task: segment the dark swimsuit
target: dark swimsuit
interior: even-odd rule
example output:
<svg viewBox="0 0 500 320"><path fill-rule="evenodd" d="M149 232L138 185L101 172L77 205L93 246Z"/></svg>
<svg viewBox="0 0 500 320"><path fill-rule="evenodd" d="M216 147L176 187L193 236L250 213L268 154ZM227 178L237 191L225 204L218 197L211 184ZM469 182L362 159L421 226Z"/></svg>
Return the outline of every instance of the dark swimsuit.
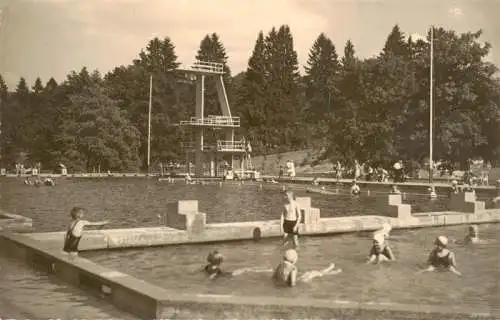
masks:
<svg viewBox="0 0 500 320"><path fill-rule="evenodd" d="M295 230L294 229L297 223L297 220L284 220L283 225L283 229L284 233L289 234L294 234L298 235L298 229L297 231Z"/></svg>
<svg viewBox="0 0 500 320"><path fill-rule="evenodd" d="M78 237L74 236L73 231L76 226L80 220L76 220L73 225L69 228L66 234L65 238L63 251L70 253L78 252L78 246L82 236Z"/></svg>
<svg viewBox="0 0 500 320"><path fill-rule="evenodd" d="M373 245L370 252L370 256L375 255L383 255L389 259L390 260L392 260L392 256L389 251L388 245L386 244L385 244L382 246L380 246L380 244L378 242L374 241Z"/></svg>
<svg viewBox="0 0 500 320"><path fill-rule="evenodd" d="M437 268L443 268L447 269L454 265L453 264L451 256L451 252L448 252L448 254L442 257L438 256L437 251L433 251L429 260L429 264L434 267Z"/></svg>
<svg viewBox="0 0 500 320"><path fill-rule="evenodd" d="M229 272L226 272L222 271L219 265L207 264L204 269L205 271L209 276L216 275L215 277L225 276L227 277L233 275Z"/></svg>

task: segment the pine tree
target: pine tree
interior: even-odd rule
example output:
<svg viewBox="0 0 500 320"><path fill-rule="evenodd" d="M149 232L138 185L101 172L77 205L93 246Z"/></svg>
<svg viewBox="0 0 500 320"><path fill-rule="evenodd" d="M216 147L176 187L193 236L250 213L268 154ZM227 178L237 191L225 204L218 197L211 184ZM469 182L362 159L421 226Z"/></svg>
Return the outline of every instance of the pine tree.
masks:
<svg viewBox="0 0 500 320"><path fill-rule="evenodd" d="M386 41L383 50L383 55L392 55L404 57L408 57L408 46L405 40L405 36L397 24L393 28Z"/></svg>
<svg viewBox="0 0 500 320"><path fill-rule="evenodd" d="M268 90L268 102L266 108L266 133L264 137L269 147L274 148L279 146L285 149L290 148L298 148L304 141L304 136L300 132L301 124L301 110L299 101L298 86L298 78L299 80L297 53L294 49L293 37L291 33L290 28L286 25L282 25L277 32L274 27L265 38L267 55L267 67L269 79L267 84Z"/></svg>
<svg viewBox="0 0 500 320"><path fill-rule="evenodd" d="M32 90L35 95L36 95L40 94L43 90L44 88L41 79L38 77L37 77L35 82L33 86L32 85Z"/></svg>
<svg viewBox="0 0 500 320"><path fill-rule="evenodd" d="M249 59L247 69L243 77L243 82L239 92L238 105L242 106L242 124L247 139L251 141L253 148L256 152L262 151L264 146L262 136L266 118L266 84L268 80L267 72L267 58L266 45L263 32L260 30L251 56Z"/></svg>
<svg viewBox="0 0 500 320"><path fill-rule="evenodd" d="M330 111L335 98L334 93L335 83L337 79L339 71L339 67L338 56L334 44L325 34L321 33L315 41L309 53L309 57L305 69L306 73L305 77L306 87L306 100L309 105L308 115L315 122L323 118L325 113Z"/></svg>
<svg viewBox="0 0 500 320"><path fill-rule="evenodd" d="M116 68L110 73L105 76L106 85L110 93L110 97L117 102L120 108L127 111L127 117L140 132L141 138L140 151L143 169L147 167L147 160L148 112L150 76L152 76L152 111L151 162L153 167L155 163L164 162L181 156L179 139L180 131L177 126L174 130L173 125L186 117L186 111L179 98L182 88L177 84L178 74L174 72L179 66L178 58L175 52L175 46L168 36L162 39L156 38L149 41L145 49L140 52L138 58L133 61L133 65Z"/></svg>
<svg viewBox="0 0 500 320"><path fill-rule="evenodd" d="M230 106L232 105L234 95L233 92L231 77L231 71L227 64L228 62L228 57L224 46L218 35L215 32L210 35L206 35L200 43L200 46L195 57L197 61L210 62L214 62L223 64L225 73L223 79L227 94ZM222 113L220 107L218 100L218 96L213 78L207 78L205 82L206 89L205 94L206 94L205 103L205 115L214 115Z"/></svg>

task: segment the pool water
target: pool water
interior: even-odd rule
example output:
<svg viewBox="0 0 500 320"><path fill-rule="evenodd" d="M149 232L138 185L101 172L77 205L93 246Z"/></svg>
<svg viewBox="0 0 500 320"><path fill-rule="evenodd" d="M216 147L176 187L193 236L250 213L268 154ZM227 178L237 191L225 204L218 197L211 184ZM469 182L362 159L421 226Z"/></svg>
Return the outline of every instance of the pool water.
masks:
<svg viewBox="0 0 500 320"><path fill-rule="evenodd" d="M178 200L199 200L200 211L207 213L208 223L248 221L278 219L282 209L283 197L281 193L282 185L274 184L265 184L260 188L258 183L246 183L242 185L231 182L226 183L220 188L214 183L203 185L186 185L181 181L171 184L153 179L137 178L73 179L57 179L55 187L36 187L23 185L23 179L5 178L0 180L0 209L32 218L36 232L65 230L69 220L68 211L74 206L81 206L87 208L89 212L87 218L91 220L113 220L106 228L160 226L159 216L163 215L168 202ZM362 215L381 215L386 207L389 188L384 186L370 187L371 191L370 195L366 195L367 188L362 190L363 194L358 197L351 197L346 188L340 190L341 194L328 196L306 192L306 185L287 185L290 189L295 190L297 196L307 196L312 198L312 206L320 208L322 217ZM440 194L438 199L430 201L424 190L407 187L401 187L402 191L407 193L403 202L412 204L412 212L435 211L446 210L448 199L446 194ZM479 193L479 197L492 198L492 195ZM333 190L334 186L326 189Z"/></svg>
<svg viewBox="0 0 500 320"><path fill-rule="evenodd" d="M213 245L191 245L131 250L83 253L83 256L112 269L116 269L163 287L185 293L235 295L242 296L274 296L319 298L346 301L358 301L380 303L399 303L441 305L462 305L480 307L486 311L493 307L500 307L500 278L499 257L500 242L495 242L500 232L500 224L480 225L481 238L493 240L492 244L471 246L451 245L450 249L455 252L459 269L464 277L458 277L448 272L438 272L415 275L416 271L424 265L435 238L440 235L445 235L452 239L462 239L465 233L466 226L462 226L393 231L391 245L398 261L366 266L365 261L371 246L371 241L367 234L355 234L330 237L302 237L298 263L299 273L326 268L333 261L344 271L338 275L332 275L314 279L311 283L300 283L296 288L276 288L270 279L272 273L245 273L234 278L211 281L200 270L209 252L216 248L225 256L224 268L229 271L245 267L263 267L274 268L279 262L283 251L278 240L268 240L260 242L242 242Z"/></svg>

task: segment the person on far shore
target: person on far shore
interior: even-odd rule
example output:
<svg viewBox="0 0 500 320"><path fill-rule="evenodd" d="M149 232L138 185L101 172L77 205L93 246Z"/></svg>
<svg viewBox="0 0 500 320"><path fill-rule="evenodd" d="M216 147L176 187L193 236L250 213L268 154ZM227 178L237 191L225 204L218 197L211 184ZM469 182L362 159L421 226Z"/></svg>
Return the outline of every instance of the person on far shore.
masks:
<svg viewBox="0 0 500 320"><path fill-rule="evenodd" d="M73 207L70 212L72 220L68 227L65 237L63 251L75 257L78 253L78 246L81 239L84 228L88 226L101 226L105 225L109 223L109 221L91 222L83 219L86 210L82 208L78 207Z"/></svg>
<svg viewBox="0 0 500 320"><path fill-rule="evenodd" d="M282 226L283 236L283 244L286 244L289 238L292 237L294 247L298 247L299 244L298 240L299 232L299 228L301 220L301 212L299 207L296 201L295 202L295 197L292 191L285 191L286 198L288 202L285 206L281 216L280 225Z"/></svg>
<svg viewBox="0 0 500 320"><path fill-rule="evenodd" d="M454 253L447 248L448 242L448 238L444 236L438 236L435 241L435 246L429 255L426 268L416 273L431 272L440 269L449 271L459 276L462 274L457 270L456 261Z"/></svg>

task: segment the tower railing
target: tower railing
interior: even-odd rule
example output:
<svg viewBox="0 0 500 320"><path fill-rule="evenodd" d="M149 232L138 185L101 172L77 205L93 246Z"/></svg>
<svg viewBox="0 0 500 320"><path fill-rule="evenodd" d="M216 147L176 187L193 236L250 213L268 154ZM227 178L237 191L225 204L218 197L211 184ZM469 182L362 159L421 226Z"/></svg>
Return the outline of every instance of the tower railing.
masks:
<svg viewBox="0 0 500 320"><path fill-rule="evenodd" d="M180 70L193 71L203 73L203 72L219 74L223 74L225 73L224 68L224 64L215 62L197 61L191 65L184 67L179 68Z"/></svg>
<svg viewBox="0 0 500 320"><path fill-rule="evenodd" d="M192 117L188 120L184 120L180 122L180 125L205 126L209 126L232 127L240 127L240 117L218 116L210 115L209 117L203 118Z"/></svg>
<svg viewBox="0 0 500 320"><path fill-rule="evenodd" d="M244 140L235 141L227 140L217 140L216 145L210 144L203 144L203 151L231 152L246 152L246 145ZM182 142L182 148L189 151L194 151L196 144L192 141Z"/></svg>
<svg viewBox="0 0 500 320"><path fill-rule="evenodd" d="M227 140L218 140L217 143L217 151L222 151L245 152L246 148L246 145L244 140L235 141Z"/></svg>

